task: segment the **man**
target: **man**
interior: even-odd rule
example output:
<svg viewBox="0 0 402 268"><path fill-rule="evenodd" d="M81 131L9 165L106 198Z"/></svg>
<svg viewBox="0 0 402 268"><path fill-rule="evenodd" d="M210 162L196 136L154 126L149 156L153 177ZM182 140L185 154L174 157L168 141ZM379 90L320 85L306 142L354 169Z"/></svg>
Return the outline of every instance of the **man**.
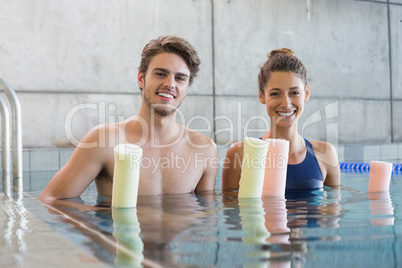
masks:
<svg viewBox="0 0 402 268"><path fill-rule="evenodd" d="M138 144L143 150L142 164L140 170L139 195L178 194L196 191L213 190L217 171L217 165L213 165L217 156L217 151L215 143L207 137L176 123L176 111L185 97L189 87L199 69L200 60L195 50L186 40L173 36L165 36L151 41L144 47L138 75L138 81L142 98L139 114L122 122L108 125L99 125L87 133L80 142L67 163L52 179L39 198L43 201L79 197L94 179L99 195L112 196L112 191L114 164L114 156L113 149L117 144L124 143Z"/></svg>

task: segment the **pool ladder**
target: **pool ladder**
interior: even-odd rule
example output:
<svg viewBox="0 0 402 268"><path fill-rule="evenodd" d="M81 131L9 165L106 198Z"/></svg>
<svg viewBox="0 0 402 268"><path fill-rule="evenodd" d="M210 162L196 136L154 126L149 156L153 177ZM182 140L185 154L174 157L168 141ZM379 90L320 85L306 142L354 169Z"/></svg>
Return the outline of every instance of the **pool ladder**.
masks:
<svg viewBox="0 0 402 268"><path fill-rule="evenodd" d="M21 192L22 190L22 177L23 173L22 164L22 150L21 109L19 100L15 92L7 82L0 78L0 92L4 92L9 102L11 108L12 128L12 136L10 136L10 113L6 103L1 97L0 100L1 128L2 128L2 173L3 191L7 191L7 187L9 190L9 180L11 175L10 168L10 141L12 138L13 160L13 187L14 191Z"/></svg>

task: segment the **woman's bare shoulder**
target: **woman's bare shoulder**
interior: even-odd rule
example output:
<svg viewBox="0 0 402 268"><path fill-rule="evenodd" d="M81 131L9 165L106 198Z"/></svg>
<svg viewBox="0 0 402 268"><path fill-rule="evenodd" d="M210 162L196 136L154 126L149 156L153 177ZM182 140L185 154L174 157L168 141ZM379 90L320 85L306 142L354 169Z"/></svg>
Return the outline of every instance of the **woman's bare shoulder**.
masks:
<svg viewBox="0 0 402 268"><path fill-rule="evenodd" d="M320 141L310 141L313 147L314 153L315 151L316 158L324 164L328 166L329 165L335 167L339 166L338 155L335 146L328 142Z"/></svg>
<svg viewBox="0 0 402 268"><path fill-rule="evenodd" d="M234 143L229 146L227 152L227 156L232 155L238 153L242 153L244 149L244 141L239 141Z"/></svg>

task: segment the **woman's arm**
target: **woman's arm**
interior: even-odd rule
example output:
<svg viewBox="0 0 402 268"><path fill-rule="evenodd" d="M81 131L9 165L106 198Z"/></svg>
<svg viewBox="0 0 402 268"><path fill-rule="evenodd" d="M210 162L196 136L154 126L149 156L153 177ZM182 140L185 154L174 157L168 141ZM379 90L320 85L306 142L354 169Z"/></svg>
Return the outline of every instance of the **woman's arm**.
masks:
<svg viewBox="0 0 402 268"><path fill-rule="evenodd" d="M334 146L327 142L315 141L313 145L315 153L321 169L324 181L324 185L331 186L335 186L340 185L340 168L337 153Z"/></svg>
<svg viewBox="0 0 402 268"><path fill-rule="evenodd" d="M233 144L228 148L223 166L222 175L222 191L226 194L233 195L233 190L239 189L239 184L241 172L241 168L243 155L243 142L238 142Z"/></svg>

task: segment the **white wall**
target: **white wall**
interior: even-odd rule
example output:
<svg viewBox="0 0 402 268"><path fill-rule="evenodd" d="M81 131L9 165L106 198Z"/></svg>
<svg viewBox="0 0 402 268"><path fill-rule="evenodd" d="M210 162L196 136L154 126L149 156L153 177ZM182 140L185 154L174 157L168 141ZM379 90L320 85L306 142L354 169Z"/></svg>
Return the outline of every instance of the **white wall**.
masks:
<svg viewBox="0 0 402 268"><path fill-rule="evenodd" d="M302 59L309 72L312 97L307 105L300 129L307 138L335 141L341 144L370 143L396 143L402 141L402 55L402 0L387 1L319 0L302 1L298 0L157 0L150 1L124 0L46 1L0 0L0 76L15 88L21 101L24 147L66 147L72 141L66 138L66 126L77 140L98 123L111 122L134 114L139 110L140 96L136 80L141 50L148 41L160 35L174 34L186 38L197 48L202 62L201 69L182 107L185 118L184 123L212 137L214 131L220 131L216 136L216 142L223 144L244 138L244 126L249 123L249 128L258 129L245 135L258 136L265 132L267 118L265 107L258 102L257 75L270 50L281 47L290 47ZM206 120L188 121L196 115L202 115ZM230 126L233 131L226 131Z"/></svg>

